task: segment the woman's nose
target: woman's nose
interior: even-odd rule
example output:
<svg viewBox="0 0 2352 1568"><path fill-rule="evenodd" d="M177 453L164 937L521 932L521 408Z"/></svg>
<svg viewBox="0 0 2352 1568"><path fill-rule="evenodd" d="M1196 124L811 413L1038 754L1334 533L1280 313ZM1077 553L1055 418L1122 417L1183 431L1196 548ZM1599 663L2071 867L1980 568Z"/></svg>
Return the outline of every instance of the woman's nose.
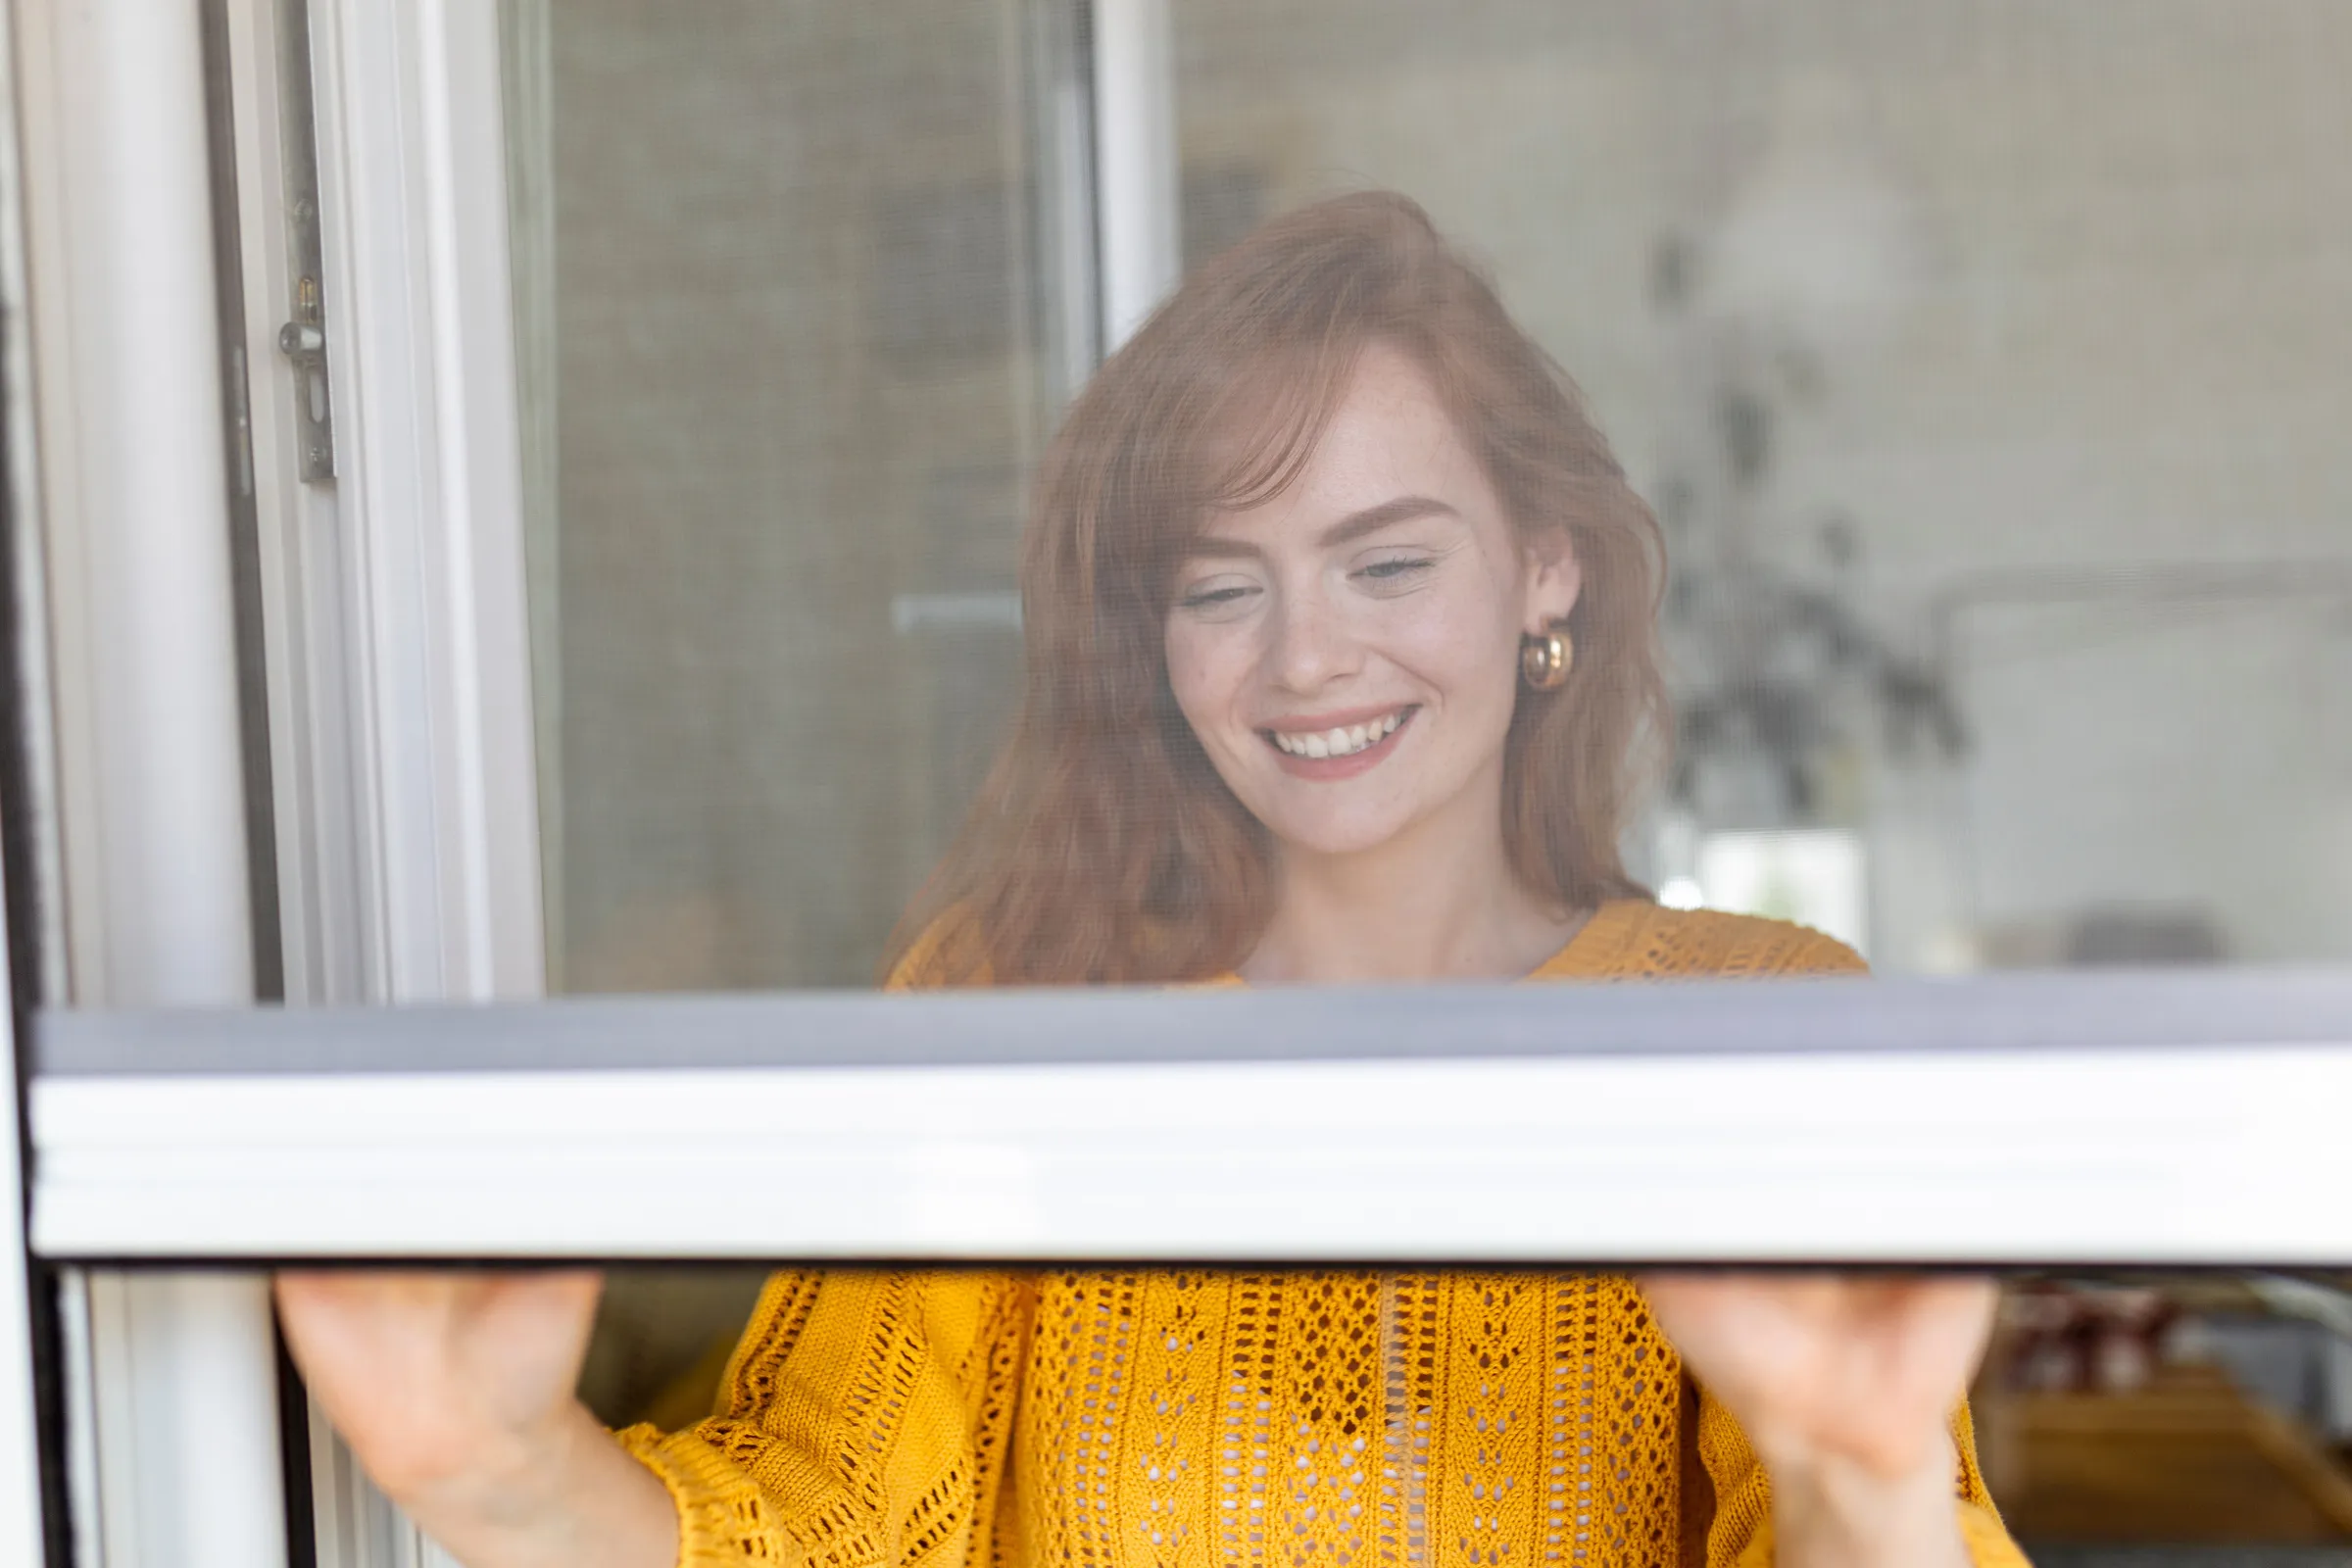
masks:
<svg viewBox="0 0 2352 1568"><path fill-rule="evenodd" d="M1277 685L1301 694L1318 690L1336 678L1352 672L1360 662L1360 651L1343 620L1320 596L1298 596L1287 599L1276 617L1269 654L1270 673Z"/></svg>

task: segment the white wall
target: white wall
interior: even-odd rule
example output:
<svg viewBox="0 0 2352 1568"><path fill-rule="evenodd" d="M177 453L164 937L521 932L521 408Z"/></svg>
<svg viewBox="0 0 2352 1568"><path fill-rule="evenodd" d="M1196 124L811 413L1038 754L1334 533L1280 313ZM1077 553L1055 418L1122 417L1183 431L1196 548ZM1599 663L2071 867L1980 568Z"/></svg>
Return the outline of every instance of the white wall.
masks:
<svg viewBox="0 0 2352 1568"><path fill-rule="evenodd" d="M1852 221L1852 242L1809 259L1826 275L1881 282L1887 300L1857 324L1800 317L1821 359L1818 395L1785 402L1780 463L1752 516L1761 558L1806 571L1822 514L1835 509L1858 526L1863 605L1889 637L1921 647L1935 599L1984 571L2087 567L2111 582L2162 564L2332 562L2352 586L2352 101L2338 87L2352 45L2352 12L2324 0L2171 0L2120 10L1964 0L1902 9L1833 0L1596 15L1536 1L1476 6L1446 27L1412 6L1198 2L1178 7L1181 122L1190 165L1263 170L1272 209L1347 184L1393 184L1418 197L1461 243L1490 259L1511 305L1581 381L1638 480L1653 492L1673 456L1706 440L1690 335L1650 303L1649 262L1666 232L1722 233L1794 205L1797 229L1819 241L1827 219ZM2352 950L2352 587L2339 595L2185 605L1997 607L1958 616L1957 690L1978 744L1956 779L1878 776L1863 811L1882 840L1879 954L1908 968L1972 928L2022 954L2019 936L2099 905L2203 907L2246 960L2344 960Z"/></svg>
<svg viewBox="0 0 2352 1568"><path fill-rule="evenodd" d="M2082 570L2109 589L2166 564L2352 562L2352 11L2331 0L2142 0L2126 10L1986 0L1563 5L1554 0L1175 0L1176 108L1189 183L1250 190L1265 212L1346 185L1396 184L1494 269L1513 308L1578 377L1645 490L1709 447L1709 377L1757 346L1756 300L1817 362L1809 398L1782 387L1773 477L1743 514L1767 565L1814 576L1822 516L1849 516L1863 548L1854 593L1889 641L1924 655L1936 603L1986 572ZM890 282L893 212L954 187L1026 196L1017 5L899 1L804 15L742 5L648 24L632 7L564 6L554 19L565 831L561 854L574 979L590 987L853 981L947 829L1012 678L1010 637L908 638L887 630L893 593L1008 588L1021 475L1047 418L1016 298L1001 302L1015 340L930 356L891 338L886 297L950 310L915 334L982 327L953 251L938 274ZM1838 813L1873 836L1877 956L1891 966L2049 952L2070 919L2107 905L2202 911L2246 960L2352 958L2352 637L2342 597L2179 604L1991 604L1954 616L1952 680L1976 744L1958 769L1866 767ZM1651 285L1661 240L1694 235L1712 263L1698 315L1661 313ZM1677 544L1691 571L1712 547L1704 530Z"/></svg>

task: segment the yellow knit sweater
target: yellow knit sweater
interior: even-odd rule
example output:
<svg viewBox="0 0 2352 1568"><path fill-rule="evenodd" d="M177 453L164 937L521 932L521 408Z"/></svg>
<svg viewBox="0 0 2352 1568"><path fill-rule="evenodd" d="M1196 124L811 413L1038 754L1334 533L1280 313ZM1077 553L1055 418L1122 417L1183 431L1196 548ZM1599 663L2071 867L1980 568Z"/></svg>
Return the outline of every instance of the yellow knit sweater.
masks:
<svg viewBox="0 0 2352 1568"><path fill-rule="evenodd" d="M1363 1568L1440 1563L1471 1568L1765 1565L1772 1560L1769 1483L1735 1420L1686 1377L1632 1282L1604 1276L1457 1270L808 1270L772 1277L722 1381L716 1415L680 1434L632 1427L618 1436L667 1485L683 1518L682 1562L692 1567L929 1565L945 1568ZM1533 978L1603 980L1820 972L1859 968L1851 952L1817 934L1775 922L1624 903L1607 905ZM2024 1566L1984 1493L1964 1406L1956 1415L1955 1507L1977 1564Z"/></svg>

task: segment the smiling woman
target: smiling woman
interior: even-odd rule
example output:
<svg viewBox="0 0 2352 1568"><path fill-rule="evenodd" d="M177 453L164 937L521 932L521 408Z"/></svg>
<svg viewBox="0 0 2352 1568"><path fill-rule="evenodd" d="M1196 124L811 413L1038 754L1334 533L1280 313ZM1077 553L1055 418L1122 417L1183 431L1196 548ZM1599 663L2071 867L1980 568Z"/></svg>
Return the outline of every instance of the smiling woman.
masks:
<svg viewBox="0 0 2352 1568"><path fill-rule="evenodd" d="M1259 983L1348 971L1348 954L1370 960L1365 978L1393 977L1406 942L1431 954L1434 976L1473 973L1492 952L1525 974L1561 947L1582 914L1513 867L1502 834L1506 739L1518 709L1520 644L1566 620L1578 595L1578 565L1564 528L1522 542L1419 366L1396 349L1372 344L1295 481L1276 497L1215 515L1183 560L1166 627L1168 680L1178 708L1225 785L1280 847L1271 918L1240 971ZM1347 917L1364 877L1440 892L1418 907L1427 929L1406 932L1385 917L1374 930ZM1545 692L1529 696L1531 714L1557 702Z"/></svg>
<svg viewBox="0 0 2352 1568"><path fill-rule="evenodd" d="M1044 466L1023 564L1028 675L1019 722L956 846L902 923L888 965L942 982L1184 981L1239 971L1250 978L1526 974L1560 945L1585 911L1642 892L1623 867L1618 842L1665 717L1654 626L1664 568L1658 530L1563 371L1512 322L1491 287L1402 197L1358 192L1289 214L1203 267L1084 391ZM1364 909L1331 857L1393 885L1462 887L1465 905L1425 896L1410 936L1383 917L1336 944L1354 958L1336 971L1301 960L1284 911ZM1519 695L1519 646L1554 628L1578 650L1564 683ZM1437 930L1458 938L1451 952L1415 954Z"/></svg>
<svg viewBox="0 0 2352 1568"><path fill-rule="evenodd" d="M1575 1273L976 1269L786 1272L769 1283L710 1421L608 1439L570 1395L594 1292L581 1278L450 1281L288 1276L279 1287L289 1341L323 1404L395 1495L477 1565L762 1562L1171 1565L1287 1555L1293 1563L1895 1564L1916 1568L2021 1562L1986 1496L1961 1394L1990 1325L1991 1288L1973 1279L1614 1278ZM891 984L1610 980L1853 971L1860 960L1827 937L1765 919L1657 908L1617 855L1643 738L1657 725L1658 532L1567 382L1409 201L1359 193L1266 226L1189 281L1080 397L1047 462L1024 552L1028 681L1018 724L953 853L899 933Z"/></svg>

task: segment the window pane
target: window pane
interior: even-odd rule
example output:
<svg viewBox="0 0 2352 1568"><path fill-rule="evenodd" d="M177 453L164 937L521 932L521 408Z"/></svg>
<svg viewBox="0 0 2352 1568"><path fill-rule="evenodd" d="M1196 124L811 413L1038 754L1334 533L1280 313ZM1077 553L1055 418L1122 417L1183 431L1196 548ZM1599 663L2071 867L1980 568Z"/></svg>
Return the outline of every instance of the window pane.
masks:
<svg viewBox="0 0 2352 1568"><path fill-rule="evenodd" d="M1449 10L1350 0L1181 0L1170 49L1184 260L1196 266L1269 218L1344 188L1394 187L1493 272L1516 320L1572 374L1666 534L1678 760L1622 843L1628 870L1665 900L1792 916L1843 937L1884 972L2110 962L2337 962L2352 954L2351 528L2352 187L2342 160L2352 16L2325 0L2070 10L1968 0L1895 11L1846 3L1611 8L1511 0ZM515 58L545 65L513 94L520 321L538 503L535 557L553 970L570 990L865 984L901 908L952 837L1019 695L1016 542L1034 466L1093 351L1083 25L1065 7L975 0L656 11L511 0Z"/></svg>
<svg viewBox="0 0 2352 1568"><path fill-rule="evenodd" d="M847 5L653 7L611 0L506 0L504 24L551 987L582 992L867 984L894 919L954 830L1018 690L1016 553L1027 475L1089 335L1092 286L1071 239L1076 69L1069 17L1020 0L883 0ZM700 1365L708 1343L742 1322L760 1274L715 1267L673 1278L638 1270L613 1277L587 1371L589 1394L607 1403L649 1397Z"/></svg>
<svg viewBox="0 0 2352 1568"><path fill-rule="evenodd" d="M1974 1454L1983 1483L2033 1562L2076 1568L2332 1568L2352 1556L2352 1356L2345 1280L2242 1273L2082 1275L2056 1271L2008 1280L1990 1348L1968 1393ZM1202 1527L1183 1492L1149 1487L1148 1463L1183 1464L1191 1424L1165 1418L1192 1392L1250 1378L1279 1417L1257 1441L1267 1474L1284 1480L1260 1500L1264 1525L1292 1540L1350 1542L1351 1520L1378 1519L1390 1494L1376 1485L1343 1497L1348 1469L1324 1483L1318 1457L1405 1427L1415 1385L1472 1363L1488 1367L1469 1412L1425 1428L1437 1456L1411 1467L1419 1521L1441 1530L1476 1514L1502 1544L1524 1546L1549 1513L1543 1489L1505 1486L1494 1510L1471 1489L1524 1473L1525 1459L1470 1446L1482 1414L1493 1428L1561 1432L1581 1402L1553 1401L1560 1363L1536 1348L1545 1338L1610 1331L1607 1353L1576 1369L1608 1390L1607 1405L1670 1428L1693 1415L1639 1355L1647 1326L1610 1321L1615 1287L1571 1276L1453 1269L1364 1271L1258 1268L1243 1271L1029 1270L1037 1314L1023 1359L1023 1381L1050 1401L1077 1383L1092 1342L1073 1343L1073 1329L1121 1334L1129 1377L1106 1380L1094 1417L1110 1427L1157 1426L1137 1464L1104 1466L1114 1497L1089 1505L1173 1531ZM669 1379L627 1378L624 1342L609 1336L582 1391L605 1421L683 1428L755 1386L721 1377L740 1322L712 1335ZM1601 1515L1628 1532L1615 1560L1647 1560L1631 1549L1695 1478L1654 1464L1655 1446L1633 1438L1601 1486ZM698 1272L675 1267L636 1273L675 1300L711 1288ZM1252 1340L1259 1318L1304 1305L1312 1314L1279 1334ZM1051 1467L1062 1458L1048 1441L1022 1461ZM828 1291L859 1290L858 1271L836 1271ZM771 1302L747 1315L757 1336L776 1314ZM947 1287L976 1292L984 1273Z"/></svg>
<svg viewBox="0 0 2352 1568"><path fill-rule="evenodd" d="M1435 13L1403 2L1194 0L1175 6L1187 256L1208 255L1268 216L1359 184L1401 188L1492 266L1510 308L1577 379L1667 531L1674 581L1666 617L1682 722L1673 788L1630 850L1667 898L1797 915L1849 937L1884 971L2126 961L2342 962L2352 946L2352 451L2337 436L2352 408L2352 188L2339 156L2352 117L2333 81L2352 55L2352 13L2321 0L2056 8L1975 0L1892 9L1839 1L1630 8L1508 0Z"/></svg>
<svg viewBox="0 0 2352 1568"><path fill-rule="evenodd" d="M510 118L542 736L552 975L574 991L866 983L884 935L959 817L1018 683L1015 549L1026 479L1068 373L1062 307L1090 286L1045 251L1060 231L1069 41L1018 0L893 0L851 6L566 4L508 6Z"/></svg>

